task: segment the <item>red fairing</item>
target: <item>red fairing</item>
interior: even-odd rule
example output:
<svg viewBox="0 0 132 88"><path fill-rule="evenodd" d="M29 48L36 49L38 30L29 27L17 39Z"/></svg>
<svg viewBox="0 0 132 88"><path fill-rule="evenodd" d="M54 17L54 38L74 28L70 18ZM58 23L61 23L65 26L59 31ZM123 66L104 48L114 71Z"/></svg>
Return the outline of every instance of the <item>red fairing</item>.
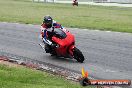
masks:
<svg viewBox="0 0 132 88"><path fill-rule="evenodd" d="M70 55L73 56L73 50L75 47L75 45L71 45L73 46L70 46L69 51Z"/></svg>
<svg viewBox="0 0 132 88"><path fill-rule="evenodd" d="M74 44L75 40L74 35L73 36L70 32L66 32L67 36L65 39L60 39L56 37L52 37L52 40L58 44L59 44L59 48L56 48L57 55L58 54L63 56L67 56L68 54L73 55L73 53L72 49L74 48Z"/></svg>

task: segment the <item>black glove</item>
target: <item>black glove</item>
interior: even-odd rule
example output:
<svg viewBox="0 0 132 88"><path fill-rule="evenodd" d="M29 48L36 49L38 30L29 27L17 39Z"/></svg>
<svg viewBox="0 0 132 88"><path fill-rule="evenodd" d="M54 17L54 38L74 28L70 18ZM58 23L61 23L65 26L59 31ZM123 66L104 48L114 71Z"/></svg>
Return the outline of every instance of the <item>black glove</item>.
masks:
<svg viewBox="0 0 132 88"><path fill-rule="evenodd" d="M56 48L56 44L51 44L51 48Z"/></svg>

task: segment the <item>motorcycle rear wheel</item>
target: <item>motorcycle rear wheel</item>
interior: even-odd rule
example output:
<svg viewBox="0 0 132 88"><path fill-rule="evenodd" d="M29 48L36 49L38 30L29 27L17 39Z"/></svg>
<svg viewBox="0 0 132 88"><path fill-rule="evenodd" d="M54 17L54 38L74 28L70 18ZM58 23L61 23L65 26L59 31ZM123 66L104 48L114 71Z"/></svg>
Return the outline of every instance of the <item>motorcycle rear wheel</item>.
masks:
<svg viewBox="0 0 132 88"><path fill-rule="evenodd" d="M82 53L79 49L75 47L73 52L74 60L75 58L78 62L83 63L84 59L84 57Z"/></svg>

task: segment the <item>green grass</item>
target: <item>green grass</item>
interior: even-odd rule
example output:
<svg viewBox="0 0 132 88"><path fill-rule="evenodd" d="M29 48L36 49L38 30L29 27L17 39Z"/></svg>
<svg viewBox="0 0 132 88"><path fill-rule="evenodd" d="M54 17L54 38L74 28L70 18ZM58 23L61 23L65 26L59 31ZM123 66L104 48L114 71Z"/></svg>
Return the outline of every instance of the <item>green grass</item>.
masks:
<svg viewBox="0 0 132 88"><path fill-rule="evenodd" d="M74 7L70 4L63 4L45 3L34 3L30 1L26 0L0 0L0 21L15 22L30 24L41 24L43 17L43 16L47 15L47 14L52 16L53 18L59 22L64 26L69 27L85 28L96 29L113 31L128 32L132 33L132 8L116 7L105 7L101 6L83 5L79 5L79 7Z"/></svg>
<svg viewBox="0 0 132 88"><path fill-rule="evenodd" d="M3 88L78 88L82 87L78 84L70 83L72 82L63 79L59 77L56 77L47 73L39 71L33 70L26 68L22 67L16 68L18 67L11 67L4 65L0 65L0 87ZM90 88L89 86L88 88ZM91 88L93 88L92 86Z"/></svg>

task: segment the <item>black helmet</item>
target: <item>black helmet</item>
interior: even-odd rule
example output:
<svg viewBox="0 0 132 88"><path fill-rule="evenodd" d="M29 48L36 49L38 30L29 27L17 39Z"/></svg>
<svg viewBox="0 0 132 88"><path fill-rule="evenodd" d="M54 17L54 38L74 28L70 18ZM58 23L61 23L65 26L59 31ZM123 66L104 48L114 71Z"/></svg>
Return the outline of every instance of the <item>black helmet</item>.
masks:
<svg viewBox="0 0 132 88"><path fill-rule="evenodd" d="M44 24L45 22L45 25L49 28L53 27L52 26L53 19L49 16L45 16L43 22Z"/></svg>

